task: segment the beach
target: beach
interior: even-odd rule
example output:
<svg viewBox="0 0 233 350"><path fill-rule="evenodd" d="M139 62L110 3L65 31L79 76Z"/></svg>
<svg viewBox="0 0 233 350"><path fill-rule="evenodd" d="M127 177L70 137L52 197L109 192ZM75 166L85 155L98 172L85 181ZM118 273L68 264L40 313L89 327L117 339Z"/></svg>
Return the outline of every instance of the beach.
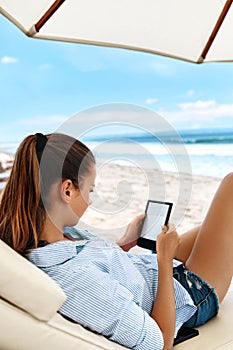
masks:
<svg viewBox="0 0 233 350"><path fill-rule="evenodd" d="M7 179L9 176L12 165L13 165L14 155L13 153L5 152L0 150L0 192L1 192L5 185L5 183Z"/></svg>
<svg viewBox="0 0 233 350"><path fill-rule="evenodd" d="M92 198L93 202L82 218L78 226L81 228L87 228L105 238L116 241L126 229L127 225L135 215L143 213L148 199L157 200L165 200L171 202L176 206L177 201L184 200L184 194L180 194L177 190L179 181L177 174L170 172L163 173L165 191L161 192L165 195L161 197L151 197L149 188L155 186L156 188L156 179L162 175L154 170L149 170L147 174L138 169L131 167L110 164L104 166L97 177L95 189ZM179 233L183 233L194 226L198 225L202 222L221 179L212 177L192 175L191 180L189 176L189 184L193 185L190 192L187 205L183 207L175 223Z"/></svg>

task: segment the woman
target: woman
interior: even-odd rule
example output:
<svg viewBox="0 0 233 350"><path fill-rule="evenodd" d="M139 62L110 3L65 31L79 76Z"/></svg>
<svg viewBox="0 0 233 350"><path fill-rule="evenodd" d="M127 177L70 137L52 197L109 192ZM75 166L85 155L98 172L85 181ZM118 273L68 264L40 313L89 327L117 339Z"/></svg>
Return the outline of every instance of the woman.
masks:
<svg viewBox="0 0 233 350"><path fill-rule="evenodd" d="M233 174L228 175L224 178L217 192L206 217L202 225L180 236L171 224L168 228L164 226L157 240L157 255L148 255L132 254L127 251L135 245L144 214L137 216L129 225L124 235L116 244L99 238L87 231L78 230L73 228L78 222L90 203L89 194L93 191L95 178L95 159L90 150L82 143L66 135L60 134L43 135L38 133L27 137L19 146L11 173L2 196L0 207L0 238L18 252L26 257L53 278L61 286L68 298L59 311L62 315L127 347L138 350L169 349L173 348L173 340L179 328L183 325L194 327L204 323L217 314L218 306L226 294L232 278L233 240L232 228L233 224ZM176 267L172 267L174 258L184 263Z"/></svg>

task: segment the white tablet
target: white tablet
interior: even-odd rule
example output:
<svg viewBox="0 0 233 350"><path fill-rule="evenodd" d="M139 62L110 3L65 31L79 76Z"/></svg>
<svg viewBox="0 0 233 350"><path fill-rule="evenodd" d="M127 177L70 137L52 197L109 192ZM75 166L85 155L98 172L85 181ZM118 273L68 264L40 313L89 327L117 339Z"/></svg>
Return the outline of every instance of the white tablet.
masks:
<svg viewBox="0 0 233 350"><path fill-rule="evenodd" d="M143 222L141 230L140 236L137 241L137 245L141 247L156 251L156 242L157 236L162 230L161 225L168 225L169 219L171 212L173 204L169 202L165 202L152 200L148 200L145 212L146 216Z"/></svg>

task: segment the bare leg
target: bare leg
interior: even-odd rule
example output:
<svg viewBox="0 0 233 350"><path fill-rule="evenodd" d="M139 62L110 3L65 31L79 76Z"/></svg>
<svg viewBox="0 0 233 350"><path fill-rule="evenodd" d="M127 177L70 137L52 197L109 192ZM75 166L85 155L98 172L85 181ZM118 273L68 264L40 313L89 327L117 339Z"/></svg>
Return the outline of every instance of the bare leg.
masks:
<svg viewBox="0 0 233 350"><path fill-rule="evenodd" d="M233 270L233 172L223 179L213 200L206 217L200 229L188 234L186 240L184 238L181 256L183 255L184 261L188 254L188 250L191 252L185 263L186 267L190 270L196 273L212 286L215 290L221 303L229 287L232 278ZM186 241L186 249L184 249ZM183 252L187 252L186 256ZM191 249L192 243L193 241L193 246Z"/></svg>
<svg viewBox="0 0 233 350"><path fill-rule="evenodd" d="M180 235L180 242L175 258L176 259L186 264L186 262L190 255L194 245L196 239L201 227L201 225L195 227L184 233Z"/></svg>

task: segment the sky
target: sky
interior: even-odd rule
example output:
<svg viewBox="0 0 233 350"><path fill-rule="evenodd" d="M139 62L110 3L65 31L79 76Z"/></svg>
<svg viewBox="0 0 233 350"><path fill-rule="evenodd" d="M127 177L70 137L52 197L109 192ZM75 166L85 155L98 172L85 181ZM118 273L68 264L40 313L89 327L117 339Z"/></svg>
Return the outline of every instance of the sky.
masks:
<svg viewBox="0 0 233 350"><path fill-rule="evenodd" d="M42 132L53 132L64 122L77 113L103 104L116 103L122 103L133 104L156 112L178 130L190 128L194 129L203 128L224 128L233 129L233 63L209 63L198 65L156 55L121 49L48 41L28 38L15 26L0 14L0 116L1 120L0 135L0 142L19 141L29 133Z"/></svg>

